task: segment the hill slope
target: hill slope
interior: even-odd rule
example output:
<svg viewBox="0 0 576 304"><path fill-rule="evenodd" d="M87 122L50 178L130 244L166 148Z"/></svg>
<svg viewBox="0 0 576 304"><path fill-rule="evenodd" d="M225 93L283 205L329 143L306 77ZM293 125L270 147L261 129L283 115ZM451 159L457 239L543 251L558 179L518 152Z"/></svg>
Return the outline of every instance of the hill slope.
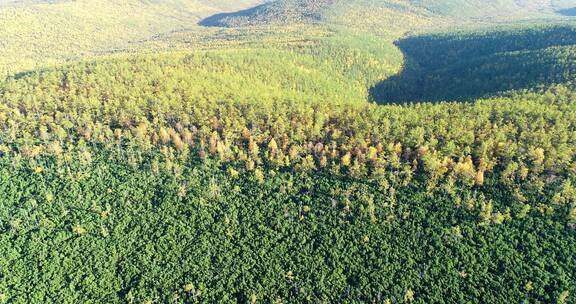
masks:
<svg viewBox="0 0 576 304"><path fill-rule="evenodd" d="M0 175L5 182L0 184L0 252L0 302L34 303L67 302L245 302L249 301L320 302L472 302L509 303L510 299L547 303L571 298L574 293L576 206L576 154L574 90L560 85L545 91L461 104L456 103L383 106L365 103L331 103L322 98L308 98L317 92L339 95L343 92L300 74L317 63L310 57L277 60L287 53L221 51L108 59L28 74L0 83ZM304 100L292 92L292 84L306 87ZM299 81L282 81L292 73Z"/></svg>
<svg viewBox="0 0 576 304"><path fill-rule="evenodd" d="M80 58L123 47L130 41L145 39L155 34L193 27L202 18L220 11L239 9L257 4L259 0L225 1L187 0L153 1L132 0L122 1L87 0L69 1L22 1L6 2L0 6L0 51L0 77L41 65L58 63L68 59Z"/></svg>
<svg viewBox="0 0 576 304"><path fill-rule="evenodd" d="M406 56L403 70L400 74L386 80L372 89L374 99L384 103L391 102L457 100L472 100L479 97L494 95L510 90L531 89L569 82L573 83L576 78L576 23L571 22L552 25L501 26L496 30L492 29L474 30L415 36L402 39L396 43Z"/></svg>
<svg viewBox="0 0 576 304"><path fill-rule="evenodd" d="M319 21L322 17L325 11L331 7L337 0L285 0L269 2L253 8L233 13L218 14L202 20L200 24L206 26L221 26L228 27L245 26L269 24L288 24L309 21Z"/></svg>
<svg viewBox="0 0 576 304"><path fill-rule="evenodd" d="M0 51L4 54L0 59L0 77L41 66L52 65L66 61L124 49L131 42L144 40L159 34L193 28L198 24L234 27L238 26L304 23L309 22L323 22L364 29L383 35L398 37L407 31L441 23L451 23L456 15L465 18L493 17L499 14L520 17L538 14L548 14L554 3L534 0L519 2L500 0L484 1L480 4L470 0L435 1L431 2L388 0L384 1L364 0L345 1L333 0L312 1L308 0L286 0L269 2L262 0L229 1L185 0L155 1L130 0L126 1L80 0L76 1L14 0L0 3ZM570 7L570 0L566 0L556 7ZM236 11L246 9L238 12L227 14L222 11Z"/></svg>
<svg viewBox="0 0 576 304"><path fill-rule="evenodd" d="M455 20L455 11L475 7L480 1L326 1L274 2L249 11L259 17L241 16L235 28L183 28L198 20L194 12L243 4L232 0L204 1L75 1L2 3L12 27L3 34L21 45L1 45L12 52L1 58L24 68L18 52L31 60L29 67L40 64L44 53L55 62L81 56L83 61L21 73L0 82L0 299L0 303L278 303L572 303L576 297L576 144L575 30L571 25L491 29L411 36L392 43L411 29L457 24L472 17ZM380 104L369 103L368 88L384 79L382 94L430 100L457 99L465 92L473 102ZM26 51L21 47L37 37L30 28L16 29L14 22L37 18L48 35L35 46L63 48ZM505 0L487 2L481 15L520 8L517 16L526 16L536 8ZM81 21L97 5L109 6ZM97 59L85 58L96 50L104 52ZM84 40L82 32L97 35Z"/></svg>
<svg viewBox="0 0 576 304"><path fill-rule="evenodd" d="M355 0L351 1L333 0L312 1L308 0L278 0L253 8L234 13L215 15L201 21L201 25L212 26L222 26L231 27L270 24L282 24L298 22L315 22L322 21L341 22L347 20L345 16L360 15L359 11L372 12L372 18L387 18L386 14L379 14L377 10L388 9L390 14L409 14L425 16L432 16L457 20L478 19L494 20L499 19L522 18L540 16L552 16L558 7L553 1L531 0L489 0L485 1L469 0L453 0L433 1L411 0L407 1L387 0L382 1L366 0ZM560 5L567 6L565 2ZM363 20L355 20L356 23ZM386 22L381 25L386 26Z"/></svg>

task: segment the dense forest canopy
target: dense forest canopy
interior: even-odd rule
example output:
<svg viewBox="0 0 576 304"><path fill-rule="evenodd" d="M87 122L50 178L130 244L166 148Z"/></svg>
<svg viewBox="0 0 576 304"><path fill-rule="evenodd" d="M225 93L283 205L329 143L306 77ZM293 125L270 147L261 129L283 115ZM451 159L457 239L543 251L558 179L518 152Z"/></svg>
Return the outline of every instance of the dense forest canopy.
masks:
<svg viewBox="0 0 576 304"><path fill-rule="evenodd" d="M549 16L555 14L560 10L570 8L568 2L556 1L526 0L522 1L512 0L487 0L482 2L474 0L453 0L433 1L411 0L407 1L389 0L354 0L350 1L334 0L279 0L268 2L258 6L237 12L217 14L203 20L200 24L208 26L222 26L227 27L250 26L266 24L288 24L298 22L316 22L323 21L336 22L345 20L345 16L351 13L356 14L360 11L372 12L374 18L386 18L386 16L374 14L376 9L387 9L391 12L419 16L433 16L457 20L504 19Z"/></svg>
<svg viewBox="0 0 576 304"><path fill-rule="evenodd" d="M397 41L397 45L406 56L403 69L400 73L383 81L371 89L372 98L381 103L388 103L413 101L470 100L480 97L492 96L510 90L541 88L556 84L574 84L576 65L576 23L563 23L552 25L532 24L528 26L501 26L497 29L467 30L463 31L413 36Z"/></svg>
<svg viewBox="0 0 576 304"><path fill-rule="evenodd" d="M148 38L156 34L195 27L199 20L218 11L233 11L259 3L259 0L237 0L233 1L221 0L216 1L196 0L145 1L141 0L78 0L72 1L16 0L3 5L0 0L0 53L0 78L25 70L47 65L55 65L71 59L80 59L123 48L130 42Z"/></svg>
<svg viewBox="0 0 576 304"><path fill-rule="evenodd" d="M0 219L0 303L573 303L576 297L576 22L565 12L576 6L575 0L529 0L339 1L277 0L64 1L0 0Z"/></svg>

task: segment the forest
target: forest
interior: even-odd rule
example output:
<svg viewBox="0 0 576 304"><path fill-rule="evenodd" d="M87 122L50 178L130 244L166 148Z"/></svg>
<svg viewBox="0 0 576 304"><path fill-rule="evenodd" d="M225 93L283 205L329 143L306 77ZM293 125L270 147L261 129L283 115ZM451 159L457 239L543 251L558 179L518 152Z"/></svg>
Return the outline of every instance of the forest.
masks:
<svg viewBox="0 0 576 304"><path fill-rule="evenodd" d="M0 303L574 303L576 293L576 20L557 12L576 6L571 0L551 1L545 6L537 1L375 1L371 0L335 1L279 0L275 1L145 1L100 3L115 14L92 15L92 19L75 24L71 16L84 16L94 3L87 1L0 1L0 23L14 25L0 30L0 36L20 44L0 44L0 122ZM47 18L42 39L15 26L31 18ZM144 12L138 17L119 17L134 9ZM93 38L76 33L102 32ZM22 47L36 38L33 49ZM485 8L481 16L472 8Z"/></svg>
<svg viewBox="0 0 576 304"><path fill-rule="evenodd" d="M574 83L576 68L576 62L574 46L576 42L576 23L542 24L499 26L497 30L489 28L480 30L468 29L456 33L452 32L414 36L398 41L397 45L407 57L402 72L381 82L370 90L375 100L384 103L414 101L474 100L481 97L491 96L506 91L549 87L551 85L565 83Z"/></svg>

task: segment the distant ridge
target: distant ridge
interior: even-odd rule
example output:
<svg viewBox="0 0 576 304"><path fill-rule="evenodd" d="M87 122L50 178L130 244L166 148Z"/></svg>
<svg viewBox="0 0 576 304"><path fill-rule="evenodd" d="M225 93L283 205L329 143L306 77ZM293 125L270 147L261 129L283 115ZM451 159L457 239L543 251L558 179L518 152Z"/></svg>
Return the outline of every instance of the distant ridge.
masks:
<svg viewBox="0 0 576 304"><path fill-rule="evenodd" d="M203 26L232 27L251 26L269 24L284 24L291 23L312 22L321 20L323 11L339 1L335 0L289 0L285 1L276 1L267 3L248 9L232 13L222 13L207 18L200 21L199 24Z"/></svg>
<svg viewBox="0 0 576 304"><path fill-rule="evenodd" d="M389 13L404 15L416 12L422 15L429 15L456 20L499 20L522 19L528 17L540 17L558 15L570 16L576 14L576 8L566 8L566 2L561 6L556 5L556 1L528 0L438 0L434 1L418 0L409 0L403 1L389 0L276 0L267 2L255 7L231 13L220 13L204 19L200 21L198 25L216 27L237 27L263 25L316 22L346 15L354 15L358 10L372 12L374 18L386 19L381 10L386 9Z"/></svg>
<svg viewBox="0 0 576 304"><path fill-rule="evenodd" d="M576 7L572 7L574 8L570 8L558 10L558 13L564 16L576 17Z"/></svg>

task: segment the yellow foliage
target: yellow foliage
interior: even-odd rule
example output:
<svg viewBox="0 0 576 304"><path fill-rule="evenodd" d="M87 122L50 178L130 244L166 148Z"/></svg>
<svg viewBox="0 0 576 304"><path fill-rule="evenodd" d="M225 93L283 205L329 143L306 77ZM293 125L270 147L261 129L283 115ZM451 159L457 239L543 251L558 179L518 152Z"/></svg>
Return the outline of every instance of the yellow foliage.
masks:
<svg viewBox="0 0 576 304"><path fill-rule="evenodd" d="M574 208L571 208L568 214L568 218L569 222L574 223L576 223L576 207L572 207Z"/></svg>
<svg viewBox="0 0 576 304"><path fill-rule="evenodd" d="M415 299L415 292L410 289L408 289L405 293L404 297L404 301L407 302L413 302Z"/></svg>
<svg viewBox="0 0 576 304"><path fill-rule="evenodd" d="M342 166L347 167L348 167L351 165L351 161L352 155L348 152L343 156L341 158L341 162Z"/></svg>
<svg viewBox="0 0 576 304"><path fill-rule="evenodd" d="M558 296L557 301L558 304L563 304L567 303L568 297L569 299L570 292L567 290L565 290Z"/></svg>
<svg viewBox="0 0 576 304"><path fill-rule="evenodd" d="M234 177L232 178L238 177L239 173L238 171L231 167L228 170L229 176Z"/></svg>
<svg viewBox="0 0 576 304"><path fill-rule="evenodd" d="M184 292L188 293L194 290L195 289L193 284L192 283L188 283L183 286L183 288Z"/></svg>
<svg viewBox="0 0 576 304"><path fill-rule="evenodd" d="M170 139L170 135L167 130L163 127L162 126L158 132L158 136L160 141L160 143L165 144L169 143Z"/></svg>
<svg viewBox="0 0 576 304"><path fill-rule="evenodd" d="M265 176L262 170L258 169L257 168L254 172L254 176L255 176L258 182L263 183L264 183L265 179Z"/></svg>
<svg viewBox="0 0 576 304"><path fill-rule="evenodd" d="M374 161L377 159L378 155L378 149L375 147L370 147L368 148L367 159Z"/></svg>
<svg viewBox="0 0 576 304"><path fill-rule="evenodd" d="M254 170L255 166L255 164L253 160L252 159L248 159L245 163L245 166L246 170L250 171Z"/></svg>
<svg viewBox="0 0 576 304"><path fill-rule="evenodd" d="M76 225L72 227L72 231L76 234L81 235L85 234L88 231L85 228L80 225Z"/></svg>
<svg viewBox="0 0 576 304"><path fill-rule="evenodd" d="M278 149L278 145L274 138L273 138L269 141L268 146L268 147L270 155L274 155L276 154Z"/></svg>
<svg viewBox="0 0 576 304"><path fill-rule="evenodd" d="M475 184L478 186L482 186L484 183L484 170L478 170L478 171L475 178Z"/></svg>

